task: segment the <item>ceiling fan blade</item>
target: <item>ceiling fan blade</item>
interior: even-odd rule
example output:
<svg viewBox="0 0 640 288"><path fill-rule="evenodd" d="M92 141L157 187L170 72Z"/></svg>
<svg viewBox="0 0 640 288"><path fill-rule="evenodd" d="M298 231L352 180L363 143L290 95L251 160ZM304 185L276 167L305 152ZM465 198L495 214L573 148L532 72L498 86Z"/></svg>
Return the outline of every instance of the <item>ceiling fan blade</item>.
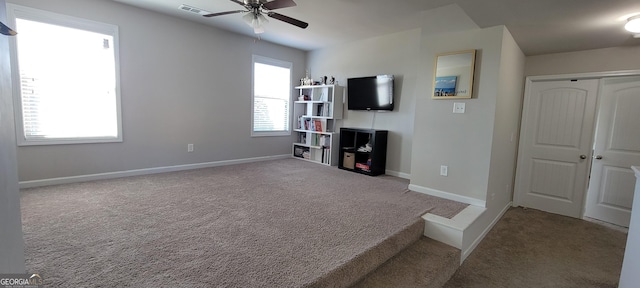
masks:
<svg viewBox="0 0 640 288"><path fill-rule="evenodd" d="M229 0L231 1L238 4L242 6L246 6L244 2L243 1L233 0Z"/></svg>
<svg viewBox="0 0 640 288"><path fill-rule="evenodd" d="M261 6L265 8L265 9L270 10L280 9L283 8L296 6L296 3L292 0L273 0L275 1L266 2Z"/></svg>
<svg viewBox="0 0 640 288"><path fill-rule="evenodd" d="M0 22L0 34L9 36L13 36L17 35L17 32L16 32L4 24L5 23Z"/></svg>
<svg viewBox="0 0 640 288"><path fill-rule="evenodd" d="M297 26L303 29L307 28L309 24L305 22L274 12L268 12L268 16L281 21Z"/></svg>
<svg viewBox="0 0 640 288"><path fill-rule="evenodd" d="M228 11L224 12L214 13L203 15L205 17L211 17L225 15L229 14L233 14L237 13L246 12L246 10L235 10L233 11Z"/></svg>

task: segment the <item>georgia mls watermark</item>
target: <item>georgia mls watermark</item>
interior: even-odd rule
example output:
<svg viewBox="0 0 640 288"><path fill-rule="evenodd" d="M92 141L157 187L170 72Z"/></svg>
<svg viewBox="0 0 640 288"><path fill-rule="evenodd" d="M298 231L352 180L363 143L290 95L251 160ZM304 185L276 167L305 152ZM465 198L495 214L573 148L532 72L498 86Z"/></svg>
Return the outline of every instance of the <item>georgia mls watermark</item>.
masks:
<svg viewBox="0 0 640 288"><path fill-rule="evenodd" d="M44 284L44 279L38 274L34 274L29 273L25 274L0 274L0 288L42 288Z"/></svg>

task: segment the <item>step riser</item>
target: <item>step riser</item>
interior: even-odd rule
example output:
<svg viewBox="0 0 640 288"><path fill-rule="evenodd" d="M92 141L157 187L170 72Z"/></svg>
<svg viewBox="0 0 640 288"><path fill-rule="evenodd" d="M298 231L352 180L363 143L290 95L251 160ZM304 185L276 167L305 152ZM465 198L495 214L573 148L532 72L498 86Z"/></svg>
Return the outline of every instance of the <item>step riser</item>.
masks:
<svg viewBox="0 0 640 288"><path fill-rule="evenodd" d="M349 287L393 257L420 239L424 232L424 221L418 218L415 222L407 226L388 238L361 254L310 284L304 287Z"/></svg>
<svg viewBox="0 0 640 288"><path fill-rule="evenodd" d="M351 288L377 288L400 287L442 287L453 275L460 265L460 250L426 237L422 238L397 255L392 258Z"/></svg>

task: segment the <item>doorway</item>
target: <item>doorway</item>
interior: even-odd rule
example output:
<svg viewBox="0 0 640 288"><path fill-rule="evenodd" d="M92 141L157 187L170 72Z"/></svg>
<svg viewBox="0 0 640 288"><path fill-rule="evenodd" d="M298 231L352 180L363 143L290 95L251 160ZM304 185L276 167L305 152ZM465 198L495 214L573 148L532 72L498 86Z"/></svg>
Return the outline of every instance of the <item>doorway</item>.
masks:
<svg viewBox="0 0 640 288"><path fill-rule="evenodd" d="M640 76L626 77L610 77L615 75L576 79L544 79L540 81L527 81L523 111L520 144L513 204L577 218L587 217L626 227L629 223L635 176L629 167L640 164L640 114Z"/></svg>

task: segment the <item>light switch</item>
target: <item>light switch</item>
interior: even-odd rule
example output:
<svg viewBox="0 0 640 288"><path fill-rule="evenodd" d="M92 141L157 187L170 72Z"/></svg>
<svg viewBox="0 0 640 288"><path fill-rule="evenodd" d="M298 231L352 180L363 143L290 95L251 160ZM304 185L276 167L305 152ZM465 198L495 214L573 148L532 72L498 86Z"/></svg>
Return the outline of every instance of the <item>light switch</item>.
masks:
<svg viewBox="0 0 640 288"><path fill-rule="evenodd" d="M448 166L442 165L441 164L440 171L440 175L443 176L448 176Z"/></svg>
<svg viewBox="0 0 640 288"><path fill-rule="evenodd" d="M465 113L465 103L454 103L453 108L453 113Z"/></svg>

